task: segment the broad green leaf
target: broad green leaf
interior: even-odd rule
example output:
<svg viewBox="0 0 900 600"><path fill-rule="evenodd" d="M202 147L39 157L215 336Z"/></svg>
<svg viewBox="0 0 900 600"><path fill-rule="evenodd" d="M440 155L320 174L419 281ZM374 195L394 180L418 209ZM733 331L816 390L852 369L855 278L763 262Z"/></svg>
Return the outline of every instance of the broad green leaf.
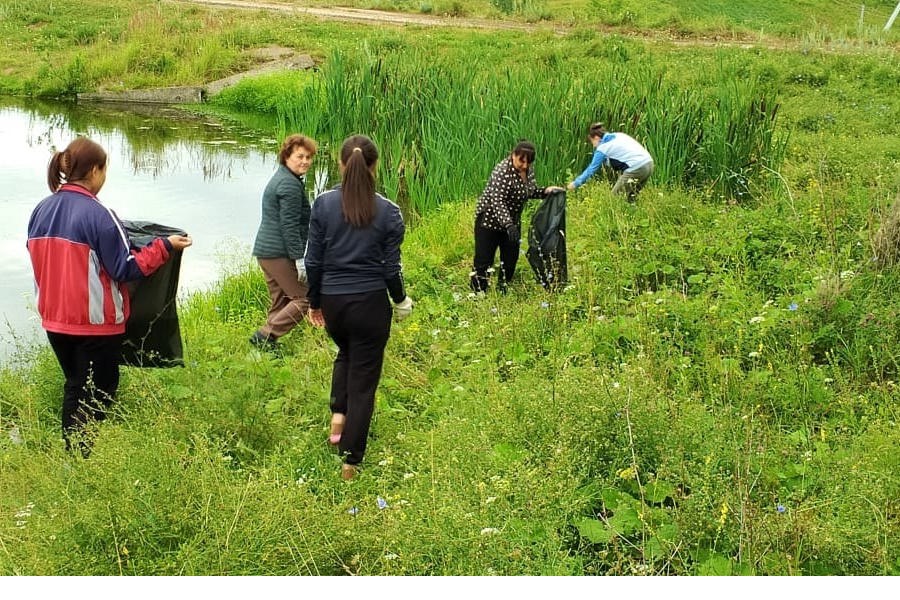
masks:
<svg viewBox="0 0 900 600"><path fill-rule="evenodd" d="M657 503L663 502L668 497L674 497L675 489L673 485L663 481L653 481L644 486L644 497L647 501Z"/></svg>
<svg viewBox="0 0 900 600"><path fill-rule="evenodd" d="M582 519L575 523L580 535L592 543L608 543L612 541L614 534L605 524L598 520L594 519Z"/></svg>
<svg viewBox="0 0 900 600"><path fill-rule="evenodd" d="M697 566L697 575L712 576L728 576L732 574L732 561L720 555L714 554L705 561Z"/></svg>
<svg viewBox="0 0 900 600"><path fill-rule="evenodd" d="M651 537L645 544L643 548L643 555L646 560L660 559L666 556L665 547L657 537Z"/></svg>
<svg viewBox="0 0 900 600"><path fill-rule="evenodd" d="M526 453L524 450L512 444L503 442L493 446L493 454L494 458L504 462L514 462L523 458Z"/></svg>
<svg viewBox="0 0 900 600"><path fill-rule="evenodd" d="M624 535L628 535L638 530L642 525L641 521L636 510L630 506L620 505L615 510L613 515L609 520L609 526L617 533Z"/></svg>

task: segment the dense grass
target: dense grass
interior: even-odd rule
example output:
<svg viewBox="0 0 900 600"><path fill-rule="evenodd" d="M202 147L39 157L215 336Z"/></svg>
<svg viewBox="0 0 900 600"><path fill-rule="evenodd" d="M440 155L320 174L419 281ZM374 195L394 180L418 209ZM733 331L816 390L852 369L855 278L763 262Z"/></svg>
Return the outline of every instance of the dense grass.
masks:
<svg viewBox="0 0 900 600"><path fill-rule="evenodd" d="M333 351L322 332L306 327L289 336L286 357L274 360L250 349L245 339L265 310L264 286L257 270L235 273L216 292L191 298L182 308L188 367L171 371L126 370L116 415L104 428L88 462L63 455L57 436L59 370L46 350L25 370L4 371L0 381L4 427L15 424L24 444L0 439L2 506L0 572L39 574L337 574L826 573L897 574L898 445L896 391L900 332L892 299L900 283L895 273L871 270L865 246L846 258L837 274L826 252L828 226L814 193L796 197L796 215L777 205L752 210L709 204L678 192L664 192L633 208L616 201L597 185L569 205L572 287L558 296L544 295L524 270L509 295L470 299L465 290L471 205L443 208L411 233L405 252L410 292L419 302L413 319L394 329L364 474L348 486L337 477L338 459L326 444L328 370ZM847 229L836 232L839 247L853 247L869 234ZM868 208L857 202L847 212L860 217Z"/></svg>
<svg viewBox="0 0 900 600"><path fill-rule="evenodd" d="M435 33L426 39L436 52L434 71L460 77L451 64L468 53L485 55L507 70L527 47L552 77L590 64L639 65L663 76L658 87L711 98L714 91L752 84L780 103L777 135L790 135L776 191L753 189L754 203L655 181L632 206L613 198L600 180L569 196L570 289L549 296L533 283L524 260L510 293L474 299L467 292L474 193L460 189L454 203L436 203L408 234L403 261L416 312L393 331L364 472L349 485L339 481L339 459L325 442L331 346L323 332L305 327L288 336L283 359L260 354L245 342L267 307L264 282L254 266L231 274L212 292L183 300L181 311L187 363L182 370L125 370L116 412L103 426L89 461L64 454L57 426L62 375L47 349L25 349L0 376L0 574L12 574L900 574L900 476L897 390L900 338L896 239L900 178L898 62L890 49L844 53L659 47L581 30L560 37ZM40 88L39 64L51 65L47 82L77 62L89 73L101 49L118 65L120 47L145 39L148 53L173 46L149 16L183 16L180 26L194 31L171 73L150 75L145 64L129 77L117 66L78 85L108 82L111 75L167 84L186 65L189 80L215 72L189 58L205 50L232 68L242 61L239 49L303 37L329 61L317 78L350 71L386 86L371 70L379 64L402 77L433 72L419 61L424 42L385 27L366 40L381 62L351 41L360 29L294 23L253 13L242 18L160 5L131 12L132 2L110 2L104 28L122 24L121 44L103 46L102 36L74 51L69 41L45 50L38 60L21 48L5 54L0 84L5 91ZM258 122L268 138L302 122L284 99L319 84L281 75L236 91L230 102ZM11 42L32 39L72 6L35 2L42 24L11 35ZM735 116L749 97L738 92L716 109ZM337 140L350 124L322 115ZM5 14L25 18L24 3L4 2ZM165 147L166 132L148 132L146 143ZM658 114L658 127L692 129ZM566 145L570 136L555 132L542 143ZM465 166L464 146L447 153ZM723 152L744 151L714 136Z"/></svg>

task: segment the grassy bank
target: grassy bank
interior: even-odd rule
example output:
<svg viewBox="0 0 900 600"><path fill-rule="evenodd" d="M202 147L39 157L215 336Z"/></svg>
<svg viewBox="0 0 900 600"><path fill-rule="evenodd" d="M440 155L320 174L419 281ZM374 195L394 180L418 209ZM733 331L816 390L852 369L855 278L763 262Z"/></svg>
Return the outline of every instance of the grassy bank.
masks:
<svg viewBox="0 0 900 600"><path fill-rule="evenodd" d="M662 74L659 89L698 94L751 81L780 105L775 133L789 139L778 174L749 201L677 179L654 181L631 206L611 196L606 182L596 181L568 197L569 289L550 296L533 283L524 259L510 293L475 299L467 294L474 192L463 188L448 202L429 203L404 245L404 265L416 312L392 332L364 472L348 484L338 478L339 459L326 443L328 381L333 350L323 332L304 326L286 338L283 358L257 353L246 342L267 308L264 282L254 266L229 275L215 291L185 299L181 311L187 366L171 370L125 370L115 413L103 426L89 461L64 454L57 427L62 376L51 352L27 348L0 372L0 569L1 574L900 574L898 383L900 324L896 308L898 239L900 68L890 48L837 52L691 48L598 35L582 28L567 36L431 31L419 37L385 26L358 45L359 29L250 14L214 13L162 3L135 10L133 2L115 1L48 38L50 3L34 3L43 21L8 38L0 90L36 91L73 72L78 86L188 83L230 72L242 64L244 48L275 43L291 45L333 61L336 48L349 57L385 56L385 65L414 69L429 50L438 65L460 63L471 53L473 77L514 66L526 50L534 57L535 86L593 67L601 84L618 68ZM286 98L309 87L311 80L282 75L248 82L220 105L280 134L304 122ZM544 144L566 144L581 157L540 174L555 179L587 162L587 150L555 132ZM143 60L171 54L170 68L123 68L126 50ZM495 150L471 164L475 188L499 156ZM101 31L80 45L69 37L81 25ZM466 163L465 145L437 159ZM31 54L24 44L33 39L51 40ZM7 17L22 3L4 2ZM658 127L679 125L662 114Z"/></svg>
<svg viewBox="0 0 900 600"><path fill-rule="evenodd" d="M412 232L405 248L410 294L419 301L414 317L393 331L364 474L348 486L337 477L339 460L326 444L328 371L333 351L322 332L305 327L290 335L283 360L251 351L245 339L265 314L264 286L255 269L226 279L215 293L192 297L182 309L187 367L170 371L126 370L115 417L103 425L94 454L86 462L63 454L57 434L60 374L50 353L42 351L26 369L4 370L1 381L4 427L14 424L23 443L0 439L0 480L5 518L0 525L0 571L7 574L430 574L751 573L764 574L897 574L897 366L896 274L870 268L863 202L846 208L859 226L831 231L814 194L795 199L796 214L781 205L757 209L711 205L681 193L652 191L636 208L613 200L605 188L595 187L569 204L572 288L555 297L541 293L522 268L522 279L508 295L470 299L465 286L471 206L447 207ZM851 251L835 272L827 247L830 234Z"/></svg>

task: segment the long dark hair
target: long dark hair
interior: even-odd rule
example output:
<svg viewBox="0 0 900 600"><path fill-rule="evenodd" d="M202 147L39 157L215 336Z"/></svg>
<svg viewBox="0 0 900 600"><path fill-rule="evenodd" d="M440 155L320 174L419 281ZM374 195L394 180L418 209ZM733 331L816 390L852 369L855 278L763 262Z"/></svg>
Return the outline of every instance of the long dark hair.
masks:
<svg viewBox="0 0 900 600"><path fill-rule="evenodd" d="M342 178L342 210L345 220L356 228L363 228L369 226L374 219L376 210L375 195L375 179L371 170L377 161L379 156L377 147L372 140L363 135L355 135L346 139L341 147L340 160L344 167Z"/></svg>
<svg viewBox="0 0 900 600"><path fill-rule="evenodd" d="M54 152L48 165L47 182L51 192L56 192L64 181L70 183L85 180L94 167L105 168L107 161L107 155L105 151L100 145L85 137L79 137L74 140L61 152Z"/></svg>
<svg viewBox="0 0 900 600"><path fill-rule="evenodd" d="M536 156L536 149L534 145L531 141L522 139L518 142L511 154L518 156L522 159L526 160L529 164L533 164Z"/></svg>

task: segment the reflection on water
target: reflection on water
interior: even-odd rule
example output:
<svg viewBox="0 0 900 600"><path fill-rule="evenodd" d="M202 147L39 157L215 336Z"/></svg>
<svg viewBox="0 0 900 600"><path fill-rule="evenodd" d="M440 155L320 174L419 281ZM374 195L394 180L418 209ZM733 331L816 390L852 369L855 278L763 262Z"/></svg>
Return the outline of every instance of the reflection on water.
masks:
<svg viewBox="0 0 900 600"><path fill-rule="evenodd" d="M5 191L0 197L0 278L4 283L4 294L0 295L0 360L9 355L16 341L26 344L45 340L34 308L32 271L25 246L28 218L36 203L49 194L46 182L46 168L53 149L62 149L77 135L86 135L101 144L109 155L108 176L98 198L122 219L150 221L183 229L194 237L194 244L183 256L180 284L181 293L208 288L228 271L245 266L251 260L250 248L259 221L261 193L277 165L278 134L274 131L271 138L172 109L158 107L27 103L0 100L0 186ZM327 175L316 173L316 187L327 185Z"/></svg>

